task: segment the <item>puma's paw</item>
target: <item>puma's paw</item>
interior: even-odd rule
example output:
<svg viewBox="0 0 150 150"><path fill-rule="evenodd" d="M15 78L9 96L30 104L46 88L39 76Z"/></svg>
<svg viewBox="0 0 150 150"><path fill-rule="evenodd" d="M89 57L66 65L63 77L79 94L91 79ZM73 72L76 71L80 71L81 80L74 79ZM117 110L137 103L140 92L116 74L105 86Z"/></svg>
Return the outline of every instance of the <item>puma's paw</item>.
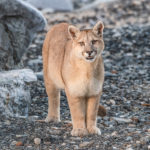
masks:
<svg viewBox="0 0 150 150"><path fill-rule="evenodd" d="M96 134L101 135L101 132L99 128L95 126L90 127L86 128L88 129L89 134Z"/></svg>
<svg viewBox="0 0 150 150"><path fill-rule="evenodd" d="M60 119L57 117L53 117L47 116L45 120L46 123L51 122L60 122Z"/></svg>
<svg viewBox="0 0 150 150"><path fill-rule="evenodd" d="M73 129L71 132L71 135L74 136L84 136L88 135L88 130L85 128L75 128L77 129Z"/></svg>

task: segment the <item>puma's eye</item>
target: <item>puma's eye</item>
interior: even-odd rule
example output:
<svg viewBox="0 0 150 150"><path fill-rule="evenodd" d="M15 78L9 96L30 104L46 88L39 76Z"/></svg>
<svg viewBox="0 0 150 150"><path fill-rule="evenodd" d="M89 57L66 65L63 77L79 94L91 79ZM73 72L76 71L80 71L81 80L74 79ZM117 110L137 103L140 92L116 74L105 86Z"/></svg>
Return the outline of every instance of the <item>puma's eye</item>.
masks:
<svg viewBox="0 0 150 150"><path fill-rule="evenodd" d="M84 42L80 42L78 43L82 46L85 46L85 43Z"/></svg>
<svg viewBox="0 0 150 150"><path fill-rule="evenodd" d="M98 40L92 40L92 44L94 44L98 42Z"/></svg>

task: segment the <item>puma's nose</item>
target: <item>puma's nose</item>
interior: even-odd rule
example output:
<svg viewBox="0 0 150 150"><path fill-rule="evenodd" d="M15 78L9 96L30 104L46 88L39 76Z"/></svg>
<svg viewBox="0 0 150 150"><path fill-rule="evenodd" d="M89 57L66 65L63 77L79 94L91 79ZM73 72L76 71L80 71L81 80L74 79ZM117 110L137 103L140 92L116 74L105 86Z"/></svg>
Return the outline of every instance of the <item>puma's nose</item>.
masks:
<svg viewBox="0 0 150 150"><path fill-rule="evenodd" d="M95 52L93 51L86 51L86 53L90 56L94 55Z"/></svg>
<svg viewBox="0 0 150 150"><path fill-rule="evenodd" d="M93 52L94 51L86 51L86 53L90 56Z"/></svg>

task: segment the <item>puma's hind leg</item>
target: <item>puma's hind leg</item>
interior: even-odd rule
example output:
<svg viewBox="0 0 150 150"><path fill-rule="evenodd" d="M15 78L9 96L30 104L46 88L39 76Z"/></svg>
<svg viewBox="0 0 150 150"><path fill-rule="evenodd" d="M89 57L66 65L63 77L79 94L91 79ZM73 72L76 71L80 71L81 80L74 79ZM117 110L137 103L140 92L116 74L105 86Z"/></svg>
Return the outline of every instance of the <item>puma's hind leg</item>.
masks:
<svg viewBox="0 0 150 150"><path fill-rule="evenodd" d="M50 81L45 83L47 95L48 95L48 112L47 116L45 120L45 122L51 122L49 121L59 122L60 120L60 90L57 88L56 87L53 83L53 82L49 80Z"/></svg>

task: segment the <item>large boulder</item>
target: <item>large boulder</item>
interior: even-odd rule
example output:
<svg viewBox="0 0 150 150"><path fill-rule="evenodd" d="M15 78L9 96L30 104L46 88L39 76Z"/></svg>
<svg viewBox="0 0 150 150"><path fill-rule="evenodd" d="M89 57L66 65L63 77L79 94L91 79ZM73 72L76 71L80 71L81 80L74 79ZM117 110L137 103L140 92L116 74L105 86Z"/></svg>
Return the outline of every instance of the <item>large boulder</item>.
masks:
<svg viewBox="0 0 150 150"><path fill-rule="evenodd" d="M22 56L27 49L33 38L35 33L44 29L45 25L45 20L43 16L42 16L40 12L29 4L20 0L0 0L0 70L6 70L14 68L20 61Z"/></svg>
<svg viewBox="0 0 150 150"><path fill-rule="evenodd" d="M33 71L29 69L22 69L20 70L4 71L0 73L0 113L4 115L14 116L18 117L19 116L23 116L27 117L28 116L28 112L31 101L30 92L30 84L31 84L36 81L37 81L37 78Z"/></svg>
<svg viewBox="0 0 150 150"><path fill-rule="evenodd" d="M42 9L49 8L53 10L54 11L72 11L73 9L73 5L71 0L24 0L28 2L37 8Z"/></svg>

